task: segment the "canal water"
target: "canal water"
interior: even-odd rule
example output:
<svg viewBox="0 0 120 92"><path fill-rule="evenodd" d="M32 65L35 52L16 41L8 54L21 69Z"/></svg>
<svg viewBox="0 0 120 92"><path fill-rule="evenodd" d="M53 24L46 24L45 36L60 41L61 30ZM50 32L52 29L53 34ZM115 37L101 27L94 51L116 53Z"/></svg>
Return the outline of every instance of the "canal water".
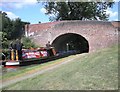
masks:
<svg viewBox="0 0 120 92"><path fill-rule="evenodd" d="M1 75L11 72L17 72L17 71L25 69L31 67L36 66L38 65L31 65L27 66L20 66L12 67L8 67L0 66L0 75Z"/></svg>

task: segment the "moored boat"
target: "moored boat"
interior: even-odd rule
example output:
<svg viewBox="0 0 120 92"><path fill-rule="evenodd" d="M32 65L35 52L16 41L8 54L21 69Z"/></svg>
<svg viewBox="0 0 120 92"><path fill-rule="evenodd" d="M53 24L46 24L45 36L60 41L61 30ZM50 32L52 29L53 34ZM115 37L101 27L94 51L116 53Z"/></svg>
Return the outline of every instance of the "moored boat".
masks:
<svg viewBox="0 0 120 92"><path fill-rule="evenodd" d="M20 66L34 64L45 62L46 62L48 58L49 59L53 58L56 54L55 49L53 47L49 48L47 48L41 47L43 48L31 49L23 49L22 52L22 60L18 60L18 56L16 55L18 54L14 54L14 53L13 51L11 55L15 55L16 56L10 56L12 57L16 57L17 59L17 60L15 59L4 60L2 63L2 65L7 66Z"/></svg>

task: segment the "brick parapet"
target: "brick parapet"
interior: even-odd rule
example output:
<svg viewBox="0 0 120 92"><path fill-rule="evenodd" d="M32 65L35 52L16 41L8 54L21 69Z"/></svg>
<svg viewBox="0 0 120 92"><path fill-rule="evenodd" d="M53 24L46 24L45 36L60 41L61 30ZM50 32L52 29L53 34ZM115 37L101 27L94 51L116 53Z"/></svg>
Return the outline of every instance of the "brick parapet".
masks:
<svg viewBox="0 0 120 92"><path fill-rule="evenodd" d="M90 49L90 53L91 52L97 49L103 48L109 46L111 46L113 44L117 44L118 40L118 30L116 28L115 24L113 22L99 21L82 21L76 20L78 21L62 21L51 23L52 24L47 23L44 25L45 24L40 24L36 25L35 24L33 29L31 29L31 31L35 32L35 27L38 31L32 36L31 35L32 40L37 44L41 46L45 46L45 45L49 40L52 43L57 37L63 34L69 33L73 33L78 34L82 36L88 40ZM34 25L28 25L30 30L30 27L33 28L30 26L33 26ZM45 26L44 28L40 26L40 25Z"/></svg>

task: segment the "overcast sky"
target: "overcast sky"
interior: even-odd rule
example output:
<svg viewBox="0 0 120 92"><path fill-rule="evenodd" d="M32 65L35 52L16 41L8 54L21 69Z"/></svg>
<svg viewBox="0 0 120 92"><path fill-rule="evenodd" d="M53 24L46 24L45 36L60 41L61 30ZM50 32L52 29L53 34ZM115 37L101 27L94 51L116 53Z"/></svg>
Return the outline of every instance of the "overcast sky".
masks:
<svg viewBox="0 0 120 92"><path fill-rule="evenodd" d="M43 23L47 22L51 22L49 20L49 16L53 16L51 15L45 15L45 9L43 7L42 3L43 2L39 3L35 0L19 0L21 1L15 0L2 0L2 2L0 4L0 10L1 10L7 13L8 17L10 17L12 19L18 18L19 17L22 21L29 22L32 24L37 24L40 20ZM115 4L114 4L113 8L107 9L106 13L110 15L109 20L110 21L117 21L119 20L120 22L120 17L118 20L118 14L120 14L120 10L118 13L118 4L120 7L120 2L118 3L119 0L115 0Z"/></svg>

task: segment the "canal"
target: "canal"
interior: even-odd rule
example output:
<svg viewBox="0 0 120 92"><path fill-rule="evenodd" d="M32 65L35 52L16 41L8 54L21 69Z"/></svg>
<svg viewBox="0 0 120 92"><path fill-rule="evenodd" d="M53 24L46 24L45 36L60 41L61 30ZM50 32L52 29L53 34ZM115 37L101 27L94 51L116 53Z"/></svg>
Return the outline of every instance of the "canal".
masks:
<svg viewBox="0 0 120 92"><path fill-rule="evenodd" d="M22 66L16 66L12 67L14 66L8 67L0 66L0 71L1 69L0 75L4 75L4 74L12 72L16 72L29 68L31 68L38 65L39 64L33 64L35 65Z"/></svg>

